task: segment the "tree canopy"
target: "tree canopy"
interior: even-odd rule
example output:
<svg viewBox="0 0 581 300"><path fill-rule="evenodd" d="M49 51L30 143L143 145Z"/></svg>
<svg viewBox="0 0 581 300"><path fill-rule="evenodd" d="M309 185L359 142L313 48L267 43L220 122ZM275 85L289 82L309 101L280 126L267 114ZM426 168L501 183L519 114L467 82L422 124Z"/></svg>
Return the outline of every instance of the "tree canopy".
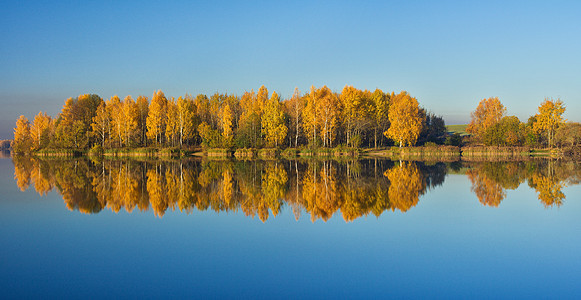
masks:
<svg viewBox="0 0 581 300"><path fill-rule="evenodd" d="M31 122L23 116L16 121L14 147L15 152L28 153L45 149L67 149L81 151L97 146L103 149L145 147L222 147L226 148L297 147L334 147L338 146L357 147L413 146L417 144L453 142L448 134L443 118L421 107L418 100L405 91L386 93L379 89L372 92L346 85L339 94L326 86L318 87L313 86L303 94L297 88L290 99L282 99L275 90L271 94L263 84L256 93L251 89L240 96L215 92L210 96L200 94L194 97L187 95L169 98L160 90L155 91L150 99L140 95L135 99L129 95L122 99L116 95L105 101L96 94L84 94L66 100L59 115L54 118L41 111ZM565 110L562 100L546 99L539 107L539 112L524 124L514 116L506 117L506 109L497 97L491 97L480 101L466 130L474 136L477 142L489 145L505 146L526 145L530 146L549 145L577 145L577 140L565 136L575 137L580 127L565 125L562 115ZM463 144L462 137L454 136L454 144Z"/></svg>

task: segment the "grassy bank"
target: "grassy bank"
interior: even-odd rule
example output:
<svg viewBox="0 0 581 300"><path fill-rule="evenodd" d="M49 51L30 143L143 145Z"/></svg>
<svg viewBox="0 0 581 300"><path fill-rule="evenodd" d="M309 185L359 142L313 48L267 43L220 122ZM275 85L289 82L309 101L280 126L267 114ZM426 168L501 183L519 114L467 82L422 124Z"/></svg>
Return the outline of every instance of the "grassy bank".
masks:
<svg viewBox="0 0 581 300"><path fill-rule="evenodd" d="M269 148L256 149L252 148L240 148L233 151L233 156L239 159L257 159L293 158L302 157L308 158L311 157L359 157L360 150L356 148L337 147L335 148L285 148L287 149ZM209 149L207 152L207 156L219 156L228 157L228 154L224 153L223 149Z"/></svg>
<svg viewBox="0 0 581 300"><path fill-rule="evenodd" d="M461 149L463 158L484 157L503 157L507 158L514 157L531 156L531 149L527 147L492 147L478 146L474 147L472 146L468 146Z"/></svg>
<svg viewBox="0 0 581 300"><path fill-rule="evenodd" d="M44 149L33 153L35 156L50 157L76 157L85 155L87 153L84 151L73 150L67 149Z"/></svg>
<svg viewBox="0 0 581 300"><path fill-rule="evenodd" d="M381 150L369 150L364 152L365 155L374 156L387 157L391 159L416 160L426 160L449 161L455 161L460 159L461 152L459 147L455 146L431 146L429 147L393 147Z"/></svg>
<svg viewBox="0 0 581 300"><path fill-rule="evenodd" d="M107 149L103 150L99 147L95 147L88 151L82 151L66 149L43 149L32 154L36 156L51 157L64 157L95 156L127 158L135 157L152 158L176 158L192 156L204 156L210 158L229 158L234 157L240 160L252 159L307 158L354 158L362 156L371 157L383 157L396 160L456 161L461 160L469 161L502 160L520 160L532 157L562 157L572 159L581 159L581 148L577 147L565 149L533 149L526 147L502 147L468 146L463 147L451 146L431 145L418 147L395 147L379 149L364 149L340 147L332 148L289 148L285 149L271 148L241 148L237 149L221 148L200 149L158 148L131 148Z"/></svg>

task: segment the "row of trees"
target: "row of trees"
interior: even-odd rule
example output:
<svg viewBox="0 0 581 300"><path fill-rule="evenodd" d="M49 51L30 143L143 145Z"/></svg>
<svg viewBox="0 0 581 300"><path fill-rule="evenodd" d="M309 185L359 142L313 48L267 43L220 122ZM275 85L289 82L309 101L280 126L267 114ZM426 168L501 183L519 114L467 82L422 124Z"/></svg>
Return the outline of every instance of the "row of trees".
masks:
<svg viewBox="0 0 581 300"><path fill-rule="evenodd" d="M547 98L542 102L538 108L538 113L530 117L526 123L521 122L516 116L506 116L506 109L497 97L481 100L476 109L471 115L471 121L466 130L468 133L472 134L474 142L497 146L545 146L552 147L556 145L561 146L577 146L581 141L581 123L566 122L561 115L565 112L565 107L563 103L560 99L555 100Z"/></svg>
<svg viewBox="0 0 581 300"><path fill-rule="evenodd" d="M443 119L428 112L420 106L417 100L404 91L399 93L385 93L378 89L373 92L346 85L340 93L335 93L325 86L319 88L311 87L309 92L301 94L297 88L290 99L282 100L276 92L271 93L262 85L257 92L246 92L241 96L216 93L209 97L201 94L194 97L186 95L177 99L166 97L162 91L155 91L150 101L146 96L120 98L116 95L105 101L97 95L89 94L67 99L59 115L55 119L40 111L31 124L23 115L17 120L13 148L16 152L32 152L48 148L83 150L96 146L103 149L115 148L204 146L214 148L223 147L227 148L294 147L306 146L315 147L333 147L339 145L354 147L366 146L373 147L392 145L407 146L429 142L442 143L447 134ZM566 123L562 116L566 108L561 100L546 99L539 107L538 112L524 123L514 116L506 116L506 109L497 97L481 100L471 117L471 121L466 130L471 134L470 142L499 146L575 146L581 142L581 123Z"/></svg>
<svg viewBox="0 0 581 300"><path fill-rule="evenodd" d="M194 97L186 95L177 99L166 97L162 91L156 91L150 100L140 95L135 101L130 95L121 100L117 95L105 101L97 95L89 94L67 99L61 113L54 119L41 111L32 122L22 115L16 122L14 148L15 152L30 152L48 148L84 150L96 146L103 148L164 147L204 146L211 147L297 147L301 146L322 147L333 147L339 145L354 147L366 146L375 147L396 144L402 146L428 142L441 142L446 134L443 118L434 115L421 108L417 100L404 91L398 94L384 92L378 89L373 92L346 85L340 93L333 92L326 86L319 88L311 87L309 92L302 94L296 88L291 99L282 100L276 92L271 93L262 85L257 92L246 92L241 96L216 93L209 97L201 94Z"/></svg>

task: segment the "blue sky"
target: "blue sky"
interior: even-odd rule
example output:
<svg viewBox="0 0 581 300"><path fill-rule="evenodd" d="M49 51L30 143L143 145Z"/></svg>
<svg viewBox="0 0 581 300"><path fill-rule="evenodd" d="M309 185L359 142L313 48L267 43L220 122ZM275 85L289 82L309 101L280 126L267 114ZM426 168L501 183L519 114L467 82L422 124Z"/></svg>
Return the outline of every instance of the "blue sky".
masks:
<svg viewBox="0 0 581 300"><path fill-rule="evenodd" d="M326 85L338 92L347 84L363 89L393 91L406 90L430 111L443 116L448 124L467 123L479 100L498 95L510 115L516 115L523 121L534 114L545 97L561 98L567 107L565 118L581 122L581 1L521 2L491 1L470 2L462 1L297 1L289 3L276 1L144 1L38 2L20 1L4 3L0 15L0 138L12 138L15 120L21 113L31 119L41 110L56 117L66 98L85 93L95 93L106 99L114 95L151 96L154 90L161 89L169 96L204 93L225 92L241 95L245 90L258 89L263 83L271 91L277 91L283 98L291 96L296 85L304 93L311 85Z"/></svg>

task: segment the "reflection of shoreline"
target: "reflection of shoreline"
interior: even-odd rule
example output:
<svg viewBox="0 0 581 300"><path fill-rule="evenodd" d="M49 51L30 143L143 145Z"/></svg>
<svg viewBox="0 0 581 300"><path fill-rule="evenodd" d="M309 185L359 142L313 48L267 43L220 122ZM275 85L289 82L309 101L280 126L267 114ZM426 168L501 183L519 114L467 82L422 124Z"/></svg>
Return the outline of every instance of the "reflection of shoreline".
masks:
<svg viewBox="0 0 581 300"><path fill-rule="evenodd" d="M470 167L465 172L472 184L471 191L475 193L480 202L485 206L498 207L502 201L506 196L506 190L515 190L523 183L527 181L529 187L534 189L538 195L538 199L545 207L560 206L564 203L565 197L564 193L561 191L565 186L578 184L581 173L581 169L577 163L572 161L566 162L542 159L542 160L513 162L509 163L491 162L469 163Z"/></svg>
<svg viewBox="0 0 581 300"><path fill-rule="evenodd" d="M0 159L6 158L10 158L11 156L10 151L8 150L1 150L0 153Z"/></svg>
<svg viewBox="0 0 581 300"><path fill-rule="evenodd" d="M561 205L565 197L560 189L567 184L569 178L578 178L579 168L575 163L539 161L505 163L493 162L449 163L397 162L379 159L355 160L288 160L276 161L202 160L198 159L165 161L153 160L112 160L94 161L83 159L42 159L26 157L14 157L15 178L20 189L24 191L31 186L42 196L56 187L69 210L78 210L84 213L97 213L106 208L118 213L122 209L131 212L136 209L143 211L151 209L156 216L162 217L167 210L179 210L188 214L194 210L241 211L246 215L265 221L271 216L277 216L284 206L289 206L297 219L306 211L312 221L319 219L326 221L339 211L346 222L371 214L379 216L387 210L405 212L418 205L420 196L430 189L442 185L448 172L466 174L472 183L472 190L483 205L497 207L506 196L505 189L516 189L525 181L539 193L539 200L546 206Z"/></svg>
<svg viewBox="0 0 581 300"><path fill-rule="evenodd" d="M96 213L106 208L116 212L124 209L129 212L137 208L142 211L152 209L156 216L162 217L168 209L189 212L193 210L241 211L248 216L257 216L263 221L278 214L285 205L290 207L297 218L304 212L308 213L313 221L318 219L327 220L339 211L347 222L371 213L377 216L388 210L405 212L418 203L419 197L430 187L441 185L445 176L446 166L442 163L428 165L413 162L397 163L387 160L346 160L342 161L304 160L267 161L201 160L164 161L108 160L100 161L56 159L48 160L18 156L14 161L15 167L15 180L22 191L32 186L41 196L56 187L68 208L86 213ZM417 187L412 193L407 192L409 186ZM385 175L388 170L394 170L393 175Z"/></svg>

